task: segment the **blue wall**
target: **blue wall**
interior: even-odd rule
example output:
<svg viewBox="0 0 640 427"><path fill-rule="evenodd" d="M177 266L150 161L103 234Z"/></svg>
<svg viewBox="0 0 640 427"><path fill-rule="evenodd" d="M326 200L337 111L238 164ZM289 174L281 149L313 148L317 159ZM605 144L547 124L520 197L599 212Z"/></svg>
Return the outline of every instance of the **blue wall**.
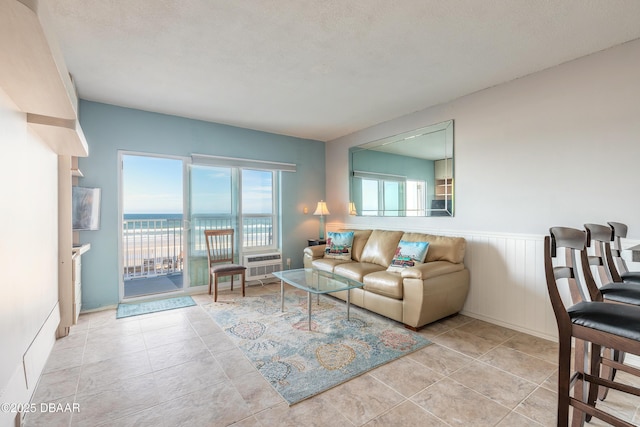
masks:
<svg viewBox="0 0 640 427"><path fill-rule="evenodd" d="M118 285L120 272L118 268L118 191L117 156L119 150L183 156L189 156L194 153L292 163L297 165L297 173L282 173L281 188L282 210L283 259L291 258L292 268L302 267L302 251L306 244L306 239L317 234L317 219L302 213L302 206L313 207L319 199L325 199L325 142L302 139L207 122L119 107L81 100L80 105L80 122L89 146L89 157L79 159L79 166L85 177L80 179L79 186L102 187L101 227L100 231L80 232L80 243L91 243L91 250L83 256L82 289L83 310L118 304Z"/></svg>

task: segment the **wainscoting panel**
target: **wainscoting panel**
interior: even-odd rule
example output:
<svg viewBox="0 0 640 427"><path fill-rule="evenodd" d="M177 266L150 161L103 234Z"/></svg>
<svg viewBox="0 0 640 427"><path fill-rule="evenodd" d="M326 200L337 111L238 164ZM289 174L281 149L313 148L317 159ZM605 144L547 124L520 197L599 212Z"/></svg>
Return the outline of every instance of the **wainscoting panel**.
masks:
<svg viewBox="0 0 640 427"><path fill-rule="evenodd" d="M493 235L474 233L441 233L447 235L457 235L467 239L465 262L471 273L471 289L463 310L464 314L534 335L553 340L557 339L557 329L554 315L549 301L544 274L543 247L543 236L517 235Z"/></svg>

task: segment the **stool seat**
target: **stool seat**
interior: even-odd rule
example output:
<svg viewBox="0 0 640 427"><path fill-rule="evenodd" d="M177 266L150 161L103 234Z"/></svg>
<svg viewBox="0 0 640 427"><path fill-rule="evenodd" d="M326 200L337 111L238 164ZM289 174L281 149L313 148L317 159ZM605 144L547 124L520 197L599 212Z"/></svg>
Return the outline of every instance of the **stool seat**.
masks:
<svg viewBox="0 0 640 427"><path fill-rule="evenodd" d="M640 342L640 308L633 306L584 301L576 304L566 310L573 324L589 328L623 337ZM633 319L638 321L629 321Z"/></svg>
<svg viewBox="0 0 640 427"><path fill-rule="evenodd" d="M600 292L605 300L632 305L640 306L640 284L615 282L604 285L599 288Z"/></svg>
<svg viewBox="0 0 640 427"><path fill-rule="evenodd" d="M633 283L640 284L640 272L636 271L627 271L629 272L624 272L620 275L623 281L629 283Z"/></svg>

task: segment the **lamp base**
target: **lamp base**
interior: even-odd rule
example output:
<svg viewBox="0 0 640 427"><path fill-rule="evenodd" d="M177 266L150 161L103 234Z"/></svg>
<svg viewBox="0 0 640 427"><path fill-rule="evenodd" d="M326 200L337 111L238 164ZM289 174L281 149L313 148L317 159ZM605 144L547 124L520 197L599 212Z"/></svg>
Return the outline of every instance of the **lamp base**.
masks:
<svg viewBox="0 0 640 427"><path fill-rule="evenodd" d="M324 240L325 238L325 224L324 217L322 214L320 217L319 236L319 240Z"/></svg>

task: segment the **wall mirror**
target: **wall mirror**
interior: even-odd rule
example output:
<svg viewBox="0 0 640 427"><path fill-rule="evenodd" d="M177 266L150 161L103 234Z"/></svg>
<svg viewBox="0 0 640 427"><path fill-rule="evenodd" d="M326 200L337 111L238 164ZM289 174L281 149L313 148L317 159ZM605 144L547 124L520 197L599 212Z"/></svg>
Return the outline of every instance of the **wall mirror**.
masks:
<svg viewBox="0 0 640 427"><path fill-rule="evenodd" d="M453 120L447 121L349 148L350 180L350 215L363 216L454 216L454 127Z"/></svg>

